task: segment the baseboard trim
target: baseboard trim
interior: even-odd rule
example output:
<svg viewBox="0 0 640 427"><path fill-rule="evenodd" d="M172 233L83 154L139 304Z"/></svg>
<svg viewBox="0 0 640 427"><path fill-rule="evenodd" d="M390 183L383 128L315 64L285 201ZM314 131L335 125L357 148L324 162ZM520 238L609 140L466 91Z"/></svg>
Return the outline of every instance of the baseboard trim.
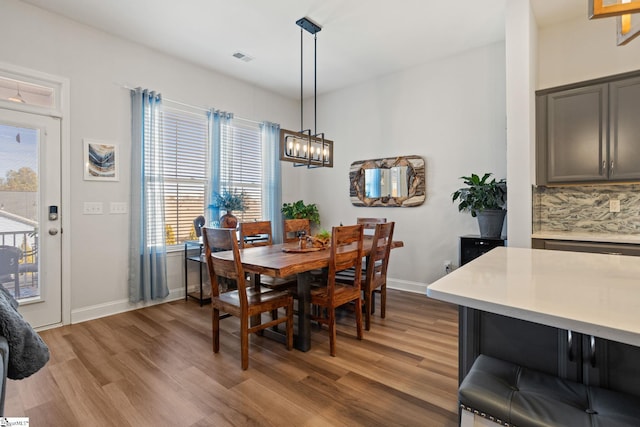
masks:
<svg viewBox="0 0 640 427"><path fill-rule="evenodd" d="M394 289L398 290L426 295L426 292L428 284L419 282L415 282L397 279L389 278L387 280L387 287L390 289Z"/></svg>
<svg viewBox="0 0 640 427"><path fill-rule="evenodd" d="M96 319L146 307L177 300L184 298L184 289L171 289L168 297L162 300L148 302L132 303L126 299L80 308L71 312L71 323L74 324ZM387 288L426 295L426 291L428 285L424 283L388 278Z"/></svg>
<svg viewBox="0 0 640 427"><path fill-rule="evenodd" d="M171 289L169 294L165 299L161 300L146 302L132 303L127 299L110 302L81 308L76 310L72 310L71 315L71 323L74 324L125 312L141 308L160 304L185 298L184 289Z"/></svg>

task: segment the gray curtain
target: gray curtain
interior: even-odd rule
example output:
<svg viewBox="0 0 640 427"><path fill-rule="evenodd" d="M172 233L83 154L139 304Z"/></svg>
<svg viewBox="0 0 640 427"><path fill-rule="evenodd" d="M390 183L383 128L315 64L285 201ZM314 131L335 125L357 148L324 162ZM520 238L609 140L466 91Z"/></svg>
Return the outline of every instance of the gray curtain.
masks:
<svg viewBox="0 0 640 427"><path fill-rule="evenodd" d="M129 287L129 301L134 302L162 299L169 295L167 282L163 174L161 158L162 154L161 137L162 133L161 110L161 94L138 88L131 91L132 107L131 197L130 210Z"/></svg>
<svg viewBox="0 0 640 427"><path fill-rule="evenodd" d="M226 112L214 109L211 109L208 114L210 142L209 145L209 160L208 187L205 193L207 210L206 215L207 224L211 224L215 221L219 221L220 215L219 208L212 206L213 193L220 192L220 175L221 143L223 136L225 125L230 125L233 119L233 113Z"/></svg>
<svg viewBox="0 0 640 427"><path fill-rule="evenodd" d="M283 237L283 221L281 211L282 204L281 177L281 167L279 157L279 147L280 125L264 121L261 125L262 133L263 180L262 185L263 209L263 217L271 220L273 239L274 243L282 243Z"/></svg>

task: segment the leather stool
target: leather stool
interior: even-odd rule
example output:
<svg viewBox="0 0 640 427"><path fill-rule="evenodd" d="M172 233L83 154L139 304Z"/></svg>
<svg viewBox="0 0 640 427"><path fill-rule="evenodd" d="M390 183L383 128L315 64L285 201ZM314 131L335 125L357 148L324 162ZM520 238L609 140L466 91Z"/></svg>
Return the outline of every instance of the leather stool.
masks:
<svg viewBox="0 0 640 427"><path fill-rule="evenodd" d="M569 381L547 374L542 373L484 355L480 355L475 362L460 386L458 394L462 411L461 426L492 425L488 421L506 426L527 427L557 426L572 427L598 426L633 427L640 426L640 398L600 388Z"/></svg>

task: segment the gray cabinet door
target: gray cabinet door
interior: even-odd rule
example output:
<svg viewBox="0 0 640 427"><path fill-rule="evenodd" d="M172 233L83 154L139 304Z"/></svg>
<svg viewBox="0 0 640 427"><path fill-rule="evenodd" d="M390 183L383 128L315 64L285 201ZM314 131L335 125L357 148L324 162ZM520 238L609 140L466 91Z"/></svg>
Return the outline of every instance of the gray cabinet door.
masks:
<svg viewBox="0 0 640 427"><path fill-rule="evenodd" d="M613 82L609 84L610 99L609 150L609 180L633 180L640 179L640 77Z"/></svg>
<svg viewBox="0 0 640 427"><path fill-rule="evenodd" d="M607 146L608 85L604 84L590 86L547 94L546 110L547 128L546 136L547 166L547 181L551 183L560 182L601 181L607 180L607 167L608 163Z"/></svg>

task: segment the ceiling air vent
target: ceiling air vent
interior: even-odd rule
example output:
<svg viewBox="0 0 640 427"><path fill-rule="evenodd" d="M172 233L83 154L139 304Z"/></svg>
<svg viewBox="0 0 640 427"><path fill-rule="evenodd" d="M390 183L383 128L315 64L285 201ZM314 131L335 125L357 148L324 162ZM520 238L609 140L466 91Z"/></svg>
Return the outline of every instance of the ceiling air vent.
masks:
<svg viewBox="0 0 640 427"><path fill-rule="evenodd" d="M245 62L249 62L253 60L254 58L241 52L235 52L232 56Z"/></svg>

